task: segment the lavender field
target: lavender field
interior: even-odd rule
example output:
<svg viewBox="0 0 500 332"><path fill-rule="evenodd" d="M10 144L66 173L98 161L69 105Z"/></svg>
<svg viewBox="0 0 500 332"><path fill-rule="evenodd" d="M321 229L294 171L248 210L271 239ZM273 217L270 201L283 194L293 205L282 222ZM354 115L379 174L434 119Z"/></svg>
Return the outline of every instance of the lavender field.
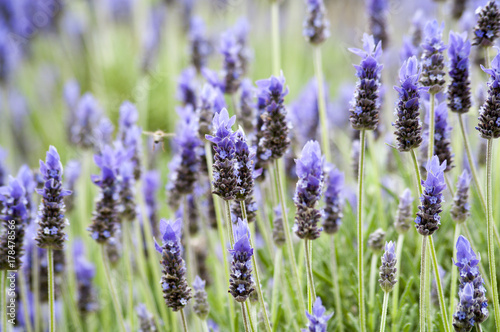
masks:
<svg viewBox="0 0 500 332"><path fill-rule="evenodd" d="M500 254L500 143L500 2L481 0L351 0L0 0L0 332L84 331L253 332L259 331L362 332L500 331L499 274L496 267Z"/></svg>

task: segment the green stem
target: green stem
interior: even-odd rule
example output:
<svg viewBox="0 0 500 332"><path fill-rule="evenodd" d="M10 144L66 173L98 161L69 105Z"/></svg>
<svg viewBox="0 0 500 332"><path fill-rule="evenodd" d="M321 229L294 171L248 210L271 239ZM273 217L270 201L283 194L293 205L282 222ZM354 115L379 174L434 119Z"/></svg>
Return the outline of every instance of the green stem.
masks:
<svg viewBox="0 0 500 332"><path fill-rule="evenodd" d="M488 245L488 254L489 266L492 289L492 300L494 307L494 311L495 323L497 330L500 329L500 307L499 303L497 279L496 272L495 253L493 233L494 224L493 209L492 177L493 144L493 139L489 138L487 142L487 149L486 164L487 176L486 189L487 195L486 200L488 213L487 214L487 223Z"/></svg>
<svg viewBox="0 0 500 332"><path fill-rule="evenodd" d="M275 76L280 75L280 71L281 67L280 62L281 55L280 54L280 47L279 24L279 0L274 0L271 4L271 17L272 33L271 31L272 37L272 70Z"/></svg>
<svg viewBox="0 0 500 332"><path fill-rule="evenodd" d="M28 303L28 297L26 289L27 284L23 269L18 270L19 282L19 286L22 300L24 315L24 320L27 332L32 332L32 327L30 314ZM78 317L77 322L76 321L78 327L80 324L79 319Z"/></svg>
<svg viewBox="0 0 500 332"><path fill-rule="evenodd" d="M381 321L380 332L384 332L385 330L385 329L387 314L388 300L389 296L389 292L384 292L383 306L382 315Z"/></svg>
<svg viewBox="0 0 500 332"><path fill-rule="evenodd" d="M429 249L431 256L433 269L434 271L437 288L438 295L442 321L446 332L451 332L451 329L449 323L444 295L441 279L439 272L439 267L435 250L432 236L429 236Z"/></svg>
<svg viewBox="0 0 500 332"><path fill-rule="evenodd" d="M373 252L371 259L370 275L369 284L369 310L370 310L372 314L370 316L370 325L372 330L374 329L375 325L375 288L377 277L377 260L378 256L377 253Z"/></svg>
<svg viewBox="0 0 500 332"><path fill-rule="evenodd" d="M127 297L128 305L128 317L130 320L131 327L134 328L134 317L135 315L134 310L133 289L134 291L133 282L132 263L131 259L130 250L129 252L130 247L125 245L124 247L124 257L128 288L128 299ZM125 243L132 243L129 225L129 221L123 221Z"/></svg>
<svg viewBox="0 0 500 332"><path fill-rule="evenodd" d="M425 276L426 280L425 281L425 285L426 317L427 329L429 332L433 331L433 313L431 299L430 295L431 291L431 260L429 259L430 251L429 247L430 247L429 243L426 247L426 266L425 270L426 272Z"/></svg>
<svg viewBox="0 0 500 332"><path fill-rule="evenodd" d="M415 149L412 149L410 152L413 162L415 172L417 181L417 188L418 196L420 197L422 194L422 189L421 178L420 169L418 164L418 160L416 154Z"/></svg>
<svg viewBox="0 0 500 332"><path fill-rule="evenodd" d="M213 198L217 223L217 229L219 237L223 257L225 277L226 283L230 283L229 282L229 265L227 257L226 246L224 238L223 226L222 219L222 212L218 200L218 196L212 194ZM212 154L211 143L207 141L205 143L205 148L207 165L212 191L213 189L213 184L212 161L213 159ZM230 294L228 292L229 304L229 310L231 323L230 324L232 332L236 329L234 325L236 316L232 299ZM227 284L227 290L230 286Z"/></svg>
<svg viewBox="0 0 500 332"><path fill-rule="evenodd" d="M477 332L482 332L482 329L480 324L476 324L476 328Z"/></svg>
<svg viewBox="0 0 500 332"><path fill-rule="evenodd" d="M2 270L0 275L1 281L0 283L1 287L1 305L0 310L2 318L1 317L2 323L2 331L7 331L7 318L6 313L7 315L6 300L7 293L6 290L6 276L7 272L6 270Z"/></svg>
<svg viewBox="0 0 500 332"><path fill-rule="evenodd" d="M33 290L33 298L35 303L34 316L34 323L35 331L37 332L42 330L41 312L40 299L40 281L39 276L40 258L38 248L37 246L33 246L32 252L33 258L32 272L33 278L32 284Z"/></svg>
<svg viewBox="0 0 500 332"><path fill-rule="evenodd" d="M420 332L425 332L426 326L426 313L425 292L425 283L426 279L425 277L426 271L425 266L426 268L426 251L427 237L423 235L422 239L421 254L421 262L420 283L419 306L419 320Z"/></svg>
<svg viewBox="0 0 500 332"><path fill-rule="evenodd" d="M255 329L252 316L251 311L249 304L249 301L245 301L245 305L247 317L249 327L251 332L255 332ZM265 311L265 308L264 309Z"/></svg>
<svg viewBox="0 0 500 332"><path fill-rule="evenodd" d="M110 270L109 263L104 245L100 245L103 263L106 277L109 289L112 299L115 311L116 317L120 326L121 331L127 331L125 323L123 317L120 303L115 289L113 283Z"/></svg>
<svg viewBox="0 0 500 332"><path fill-rule="evenodd" d="M431 160L434 154L434 146L435 124L435 94L431 92L430 97L430 106L429 123L429 127L428 154L428 160Z"/></svg>
<svg viewBox="0 0 500 332"><path fill-rule="evenodd" d="M231 217L230 200L225 200L226 214L226 221L228 226L228 230L231 248L232 249L234 245L235 242L233 228L233 223L231 219Z"/></svg>
<svg viewBox="0 0 500 332"><path fill-rule="evenodd" d="M452 268L450 291L450 300L449 313L451 320L455 310L455 300L457 292L458 269L453 266ZM456 223L453 244L453 259L457 258L456 253L457 255L456 243L460 234L461 223Z"/></svg>
<svg viewBox="0 0 500 332"><path fill-rule="evenodd" d="M362 217L363 207L363 185L364 169L365 147L366 133L364 129L361 129L360 134L360 151L358 171L358 218L357 227L358 255L358 293L359 291L358 298L359 314L360 328L361 332L366 332L365 304L364 301L364 275L363 246L363 221Z"/></svg>
<svg viewBox="0 0 500 332"><path fill-rule="evenodd" d="M247 315L246 309L244 303L241 303L241 309L244 323L245 331L245 332L249 332L251 331L250 329L248 320Z"/></svg>
<svg viewBox="0 0 500 332"><path fill-rule="evenodd" d="M391 314L392 320L392 331L397 332L397 327L396 320L397 320L399 305L398 307L399 299L399 281L394 285L393 294L393 298ZM399 234L396 249L396 280L399 280L401 274L400 272L402 251L405 235L404 233Z"/></svg>
<svg viewBox="0 0 500 332"><path fill-rule="evenodd" d="M181 318L183 329L184 332L188 332L188 327L187 322L185 316L184 309L181 308L180 310Z"/></svg>
<svg viewBox="0 0 500 332"><path fill-rule="evenodd" d="M265 307L265 303L263 295L262 288L260 281L260 277L257 264L256 257L255 253L252 257L252 263L254 268L255 274L255 281L258 294L259 303L260 303L264 318L265 326L267 331L271 331L270 323L267 311ZM247 215L245 202L243 199L240 204L243 219L247 220ZM254 249L253 240L253 235L254 234L250 233L249 242L250 240L250 246Z"/></svg>
<svg viewBox="0 0 500 332"><path fill-rule="evenodd" d="M306 263L307 277L307 283L308 305L308 312L312 313L313 304L316 298L314 283L312 268L312 241L308 240L304 240L304 246Z"/></svg>
<svg viewBox="0 0 500 332"><path fill-rule="evenodd" d="M48 247L47 252L47 260L48 266L47 264L48 274L48 294L49 302L50 324L50 332L54 332L56 328L55 311L55 301L54 278L54 274L53 253L53 249Z"/></svg>
<svg viewBox="0 0 500 332"><path fill-rule="evenodd" d="M279 291L281 287L277 284L272 291L272 302L271 311L273 326L277 327L277 322L279 306ZM274 263L274 267L273 280L280 280L281 275L282 255L282 249L278 247L275 253Z"/></svg>
<svg viewBox="0 0 500 332"><path fill-rule="evenodd" d="M277 190L282 212L283 224L285 236L292 273L292 278L299 302L299 312L303 314L298 316L303 318L304 313L305 315L305 307L304 300L302 294L302 290L299 277L298 270L295 258L295 254L293 249L292 238L290 232L287 213L286 204L284 196L284 190L283 185L281 180L281 176L279 166L279 161L275 159L274 169L275 173L276 189Z"/></svg>
<svg viewBox="0 0 500 332"><path fill-rule="evenodd" d="M318 90L318 104L320 121L321 127L322 143L322 147L323 153L327 162L331 162L330 146L328 126L328 122L326 110L326 106L324 88L324 83L322 67L322 57L321 50L319 46L314 46L314 66L315 74L317 82Z"/></svg>
<svg viewBox="0 0 500 332"><path fill-rule="evenodd" d="M336 314L338 322L339 331L342 332L344 331L343 320L343 315L342 310L340 293L338 268L337 267L336 248L334 234L331 237L331 253L332 275L334 291L335 303Z"/></svg>

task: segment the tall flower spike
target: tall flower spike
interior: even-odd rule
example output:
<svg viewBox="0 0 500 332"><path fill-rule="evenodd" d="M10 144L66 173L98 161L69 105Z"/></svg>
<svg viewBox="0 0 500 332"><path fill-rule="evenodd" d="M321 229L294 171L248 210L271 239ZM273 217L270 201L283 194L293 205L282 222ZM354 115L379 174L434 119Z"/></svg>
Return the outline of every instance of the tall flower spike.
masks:
<svg viewBox="0 0 500 332"><path fill-rule="evenodd" d="M424 51L422 57L422 67L421 84L424 86L429 88L429 93L434 94L440 92L444 89L445 83L444 58L443 53L447 47L442 40L442 34L444 27L444 22L440 26L436 20L426 23L424 30L424 41L421 45Z"/></svg>
<svg viewBox="0 0 500 332"><path fill-rule="evenodd" d="M364 129L371 130L375 130L378 124L379 120L380 101L379 94L381 71L383 67L378 61L382 53L381 43L375 44L373 36L364 33L363 38L363 50L359 49L350 49L348 50L362 58L360 65L354 65L358 79L353 99L351 102L350 117L350 121L353 128L359 130Z"/></svg>
<svg viewBox="0 0 500 332"><path fill-rule="evenodd" d="M226 109L224 109L213 117L213 135L206 135L206 139L215 144L214 148L215 150L213 169L213 185L214 189L213 193L219 196L225 200L233 200L239 191L238 182L237 162L235 158L235 149L234 134L231 128L235 121L235 116L230 118Z"/></svg>
<svg viewBox="0 0 500 332"><path fill-rule="evenodd" d="M160 173L156 170L151 170L143 173L143 184L142 191L145 203L146 215L148 219L152 226L153 234L158 235L159 233L158 225L157 206L157 192L160 186Z"/></svg>
<svg viewBox="0 0 500 332"><path fill-rule="evenodd" d="M210 308L207 297L207 294L205 290L205 284L207 283L198 276L196 276L192 286L194 290L194 302L193 309L196 314L201 320L205 320L209 314Z"/></svg>
<svg viewBox="0 0 500 332"><path fill-rule="evenodd" d="M407 187L399 197L399 202L397 211L396 215L396 219L394 223L394 226L397 232L401 234L405 233L409 230L412 218L412 203L414 199L411 195L411 191Z"/></svg>
<svg viewBox="0 0 500 332"><path fill-rule="evenodd" d="M190 105L194 109L196 109L198 104L197 96L196 92L198 88L197 85L196 74L196 70L192 67L188 67L182 71L179 77L178 81L177 94L177 98L182 104L184 106Z"/></svg>
<svg viewBox="0 0 500 332"><path fill-rule="evenodd" d="M139 118L139 114L135 105L125 100L120 107L119 129L118 136L127 149L132 149L133 151L132 161L134 169L134 179L137 180L141 177L141 148L142 140L141 138L142 130L136 125Z"/></svg>
<svg viewBox="0 0 500 332"><path fill-rule="evenodd" d="M400 70L399 76L400 82L400 86L393 87L398 93L398 102L395 110L396 122L392 125L396 128L395 133L398 144L398 149L400 152L407 151L418 148L422 142L422 127L419 118L420 114L419 110L420 106L420 93L427 89L419 86L419 81L421 70L419 63L414 55L404 62Z"/></svg>
<svg viewBox="0 0 500 332"><path fill-rule="evenodd" d="M485 295L484 281L479 271L478 265L480 261L480 257L476 256L470 245L469 241L464 236L459 236L456 244L457 254L457 259L454 263L459 269L460 282L459 289L460 298L466 288L468 294L472 293L472 295L467 302L470 306L470 311L472 311L472 323L481 324L487 319L489 315L487 299ZM457 329L456 325L460 327L467 323L464 317L471 313L463 310L462 302L458 304L457 310L453 318L453 324L457 332L458 331L470 331L465 329L461 330Z"/></svg>
<svg viewBox="0 0 500 332"><path fill-rule="evenodd" d="M298 180L294 197L294 202L297 209L295 220L294 231L299 238L309 240L314 240L318 238L323 229L317 225L321 218L322 212L316 208L322 194L324 182L324 169L323 171L324 158L321 154L320 146L317 141L309 141L303 148L300 159L296 159L296 169Z"/></svg>
<svg viewBox="0 0 500 332"><path fill-rule="evenodd" d="M137 213L137 204L135 196L135 189L134 166L132 160L125 160L119 165L118 169L118 173L120 177L120 189L121 217L128 221L132 221L136 219Z"/></svg>
<svg viewBox="0 0 500 332"><path fill-rule="evenodd" d="M252 270L253 270L251 258L254 250L250 245L250 236L247 221L239 219L233 230L235 241L234 248L229 250L231 257L230 277L229 284L229 293L239 302L244 302L254 290L254 280L252 276Z"/></svg>
<svg viewBox="0 0 500 332"><path fill-rule="evenodd" d="M16 270L20 268L22 263L22 257L24 253L23 246L28 215L26 204L25 190L20 180L16 178L10 177L8 185L0 187L0 205L2 209L0 212L0 218L2 221L2 228L4 228L0 237L0 270ZM9 240L9 236L15 235L15 241ZM14 251L13 255L11 251Z"/></svg>
<svg viewBox="0 0 500 332"><path fill-rule="evenodd" d="M464 170L460 176L457 183L457 188L454 199L452 207L450 212L453 220L458 223L463 223L470 215L470 206L468 201L469 197L469 189L471 180L471 176L467 170Z"/></svg>
<svg viewBox="0 0 500 332"><path fill-rule="evenodd" d="M232 31L225 31L221 37L220 52L224 58L222 75L224 79L223 88L224 93L231 95L235 93L239 88L243 72L242 69L242 64L239 55L241 49L241 45L237 41L236 37Z"/></svg>
<svg viewBox="0 0 500 332"><path fill-rule="evenodd" d="M31 170L27 165L22 165L18 171L17 178L23 187L25 191L25 203L28 216L27 217L27 223L29 224L35 218L35 214L33 200L32 196L35 190L36 184L33 172Z"/></svg>
<svg viewBox="0 0 500 332"><path fill-rule="evenodd" d="M445 172L450 171L454 167L453 163L454 155L451 150L451 141L450 136L452 127L448 125L448 109L446 103L442 102L436 106L435 111L435 117L434 150L434 154L438 156L440 163L446 162L446 167ZM427 112L426 117L427 124L430 120L428 119L430 112ZM428 137L428 128L424 136Z"/></svg>
<svg viewBox="0 0 500 332"><path fill-rule="evenodd" d="M139 319L139 328L138 332L154 332L158 331L158 329L155 322L153 314L150 313L147 309L146 305L142 303L139 303L141 304L137 305L135 309L136 309L137 315Z"/></svg>
<svg viewBox="0 0 500 332"><path fill-rule="evenodd" d="M81 173L81 165L80 161L76 160L71 160L66 163L65 169L65 173L64 186L73 193L72 195L66 196L64 199L67 211L69 212L73 209L74 205L74 200L77 194L75 188L76 183Z"/></svg>
<svg viewBox="0 0 500 332"><path fill-rule="evenodd" d="M239 58L241 66L241 75L244 76L248 73L249 66L250 60L251 62L253 56L252 51L248 46L248 37L250 29L250 24L246 18L242 17L236 23L232 29L236 38L237 43L239 46L238 58Z"/></svg>
<svg viewBox="0 0 500 332"><path fill-rule="evenodd" d="M213 118L215 114L220 112L226 105L222 91L217 87L215 87L209 84L204 84L200 96L200 105L197 111L198 116L199 120L199 134L202 139L208 134L212 133L212 124Z"/></svg>
<svg viewBox="0 0 500 332"><path fill-rule="evenodd" d="M482 70L490 76L488 84L488 94L486 99L480 109L478 126L476 128L479 132L481 137L485 139L498 138L500 137L500 99L497 97L500 92L500 53L496 55L491 64L491 68L487 69L481 65Z"/></svg>
<svg viewBox="0 0 500 332"><path fill-rule="evenodd" d="M185 262L182 258L181 233L182 227L182 220L178 219L175 221L161 219L160 224L160 231L163 241L161 246L155 241L155 248L162 256L161 262L162 266L162 277L160 282L163 289L163 296L168 307L172 308L173 312L184 308L192 297L191 290L187 283Z"/></svg>
<svg viewBox="0 0 500 332"><path fill-rule="evenodd" d="M469 71L469 58L471 46L470 41L467 40L467 33L460 34L450 31L449 37L450 43L448 51L448 55L450 59L449 67L450 69L449 74L451 81L447 91L448 97L448 106L451 111L461 114L468 112L471 106L471 97Z"/></svg>
<svg viewBox="0 0 500 332"><path fill-rule="evenodd" d="M95 131L99 124L102 113L102 111L96 100L91 93L86 92L81 98L76 108L75 121L71 131L72 142L83 148L93 148L96 144Z"/></svg>
<svg viewBox="0 0 500 332"><path fill-rule="evenodd" d="M96 205L92 217L92 223L88 230L92 238L99 243L103 244L109 241L113 236L117 228L119 221L119 191L120 193L119 181L117 177L117 167L122 161L116 152L109 146L105 146L101 154L94 155L94 160L96 164L101 170L100 176L92 175L92 182L99 187L99 193L96 199Z"/></svg>
<svg viewBox="0 0 500 332"><path fill-rule="evenodd" d="M442 193L446 187L444 176L444 172L446 168L446 160L441 165L439 162L439 158L435 155L428 161L426 166L427 174L427 179L421 181L424 188L423 194L420 198L421 203L418 208L417 216L415 220L415 227L420 234L424 236L429 236L439 229L440 221L440 214L442 211L441 203L443 202L443 195Z"/></svg>
<svg viewBox="0 0 500 332"><path fill-rule="evenodd" d="M474 304L474 289L471 283L467 283L464 288L459 291L459 302L457 306L456 310L453 316L453 326L456 332L467 332L472 330L475 324L473 308Z"/></svg>
<svg viewBox="0 0 500 332"><path fill-rule="evenodd" d="M343 213L343 201L342 192L344 185L344 173L333 167L331 168L326 179L326 189L324 197L325 204L323 225L324 231L328 234L333 234L337 232L342 223Z"/></svg>
<svg viewBox="0 0 500 332"><path fill-rule="evenodd" d="M367 0L366 4L368 16L370 33L373 35L376 43L381 42L386 48L388 44L388 36L387 17L389 6L389 2L386 0Z"/></svg>
<svg viewBox="0 0 500 332"><path fill-rule="evenodd" d="M477 8L476 12L478 15L477 23L474 29L474 40L473 45L476 45L484 47L488 47L493 45L495 40L498 38L498 34L500 29L500 13L497 5L495 0L491 0L483 7Z"/></svg>
<svg viewBox="0 0 500 332"><path fill-rule="evenodd" d="M67 237L64 231L65 225L69 224L64 215L65 209L63 198L71 194L71 191L63 189L62 182L63 167L58 153L55 147L51 146L46 156L46 162L40 161L40 170L45 182L43 189L36 190L42 197L39 212L38 225L39 225L36 237L37 245L42 248L50 248L58 250L64 249L64 243Z"/></svg>
<svg viewBox="0 0 500 332"><path fill-rule="evenodd" d="M392 241L385 243L385 251L381 259L382 263L379 269L379 283L384 292L390 292L393 288L397 281L396 274L397 270L395 266L397 261L395 251L395 243Z"/></svg>
<svg viewBox="0 0 500 332"><path fill-rule="evenodd" d="M205 34L206 29L204 21L199 17L192 17L190 22L189 31L190 55L192 64L200 74L202 69L207 65L208 58L212 51L212 47L210 43Z"/></svg>
<svg viewBox="0 0 500 332"><path fill-rule="evenodd" d="M289 127L287 119L287 112L284 103L284 98L288 93L288 87L285 87L285 79L282 73L279 77L272 76L268 79L257 81L258 91L258 105L263 111L261 114L263 121L261 129L262 133L262 138L259 143L265 150L269 152L268 158L275 160L280 158L284 155L290 144L289 131Z"/></svg>
<svg viewBox="0 0 500 332"><path fill-rule="evenodd" d="M200 164L199 150L202 144L198 134L198 124L196 115L191 107L187 107L179 110L181 119L174 142L175 144L175 155L170 165L171 173L169 181L166 187L169 194L169 204L173 207L178 207L180 196L187 194L192 193L194 189L194 185L198 175Z"/></svg>
<svg viewBox="0 0 500 332"><path fill-rule="evenodd" d="M305 0L307 7L307 15L303 23L303 34L307 41L315 45L323 43L330 35L329 28L330 23L326 17L326 10L324 5L323 0Z"/></svg>
<svg viewBox="0 0 500 332"><path fill-rule="evenodd" d="M373 251L376 252L380 251L383 247L386 234L381 228L379 228L369 235L368 243L368 247Z"/></svg>
<svg viewBox="0 0 500 332"><path fill-rule="evenodd" d="M307 328L300 330L303 332L327 332L327 323L329 319L333 316L333 313L329 315L325 314L326 310L322 303L321 298L317 297L313 305L312 312L306 312L306 315L309 321L308 320Z"/></svg>
<svg viewBox="0 0 500 332"><path fill-rule="evenodd" d="M98 309L98 304L96 291L93 282L96 273L94 264L88 261L85 255L85 250L83 240L77 239L73 245L73 255L77 287L77 303L78 309L81 315L85 315L94 312Z"/></svg>
<svg viewBox="0 0 500 332"><path fill-rule="evenodd" d="M242 80L241 85L241 89L240 102L238 110L239 111L238 118L238 122L243 128L246 133L252 133L255 128L255 107L256 107L254 99L255 97L255 90L250 79L247 78Z"/></svg>
<svg viewBox="0 0 500 332"><path fill-rule="evenodd" d="M235 150L236 166L238 179L238 183L239 191L236 193L235 198L236 200L241 201L245 200L252 195L253 191L254 183L254 169L253 160L255 156L254 152L250 150L250 149L247 143L246 137L241 129L236 132L234 136L235 144Z"/></svg>

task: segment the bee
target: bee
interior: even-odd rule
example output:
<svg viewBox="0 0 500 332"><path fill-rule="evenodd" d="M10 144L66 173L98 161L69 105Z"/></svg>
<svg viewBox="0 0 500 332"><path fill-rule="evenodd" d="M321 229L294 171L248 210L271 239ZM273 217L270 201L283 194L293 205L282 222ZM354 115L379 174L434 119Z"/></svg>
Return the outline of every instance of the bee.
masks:
<svg viewBox="0 0 500 332"><path fill-rule="evenodd" d="M144 131L143 134L154 137L153 138L153 145L152 150L155 151L155 148L157 144L161 143L162 147L162 150L165 151L164 146L164 138L167 137L172 137L176 135L172 133L166 133L161 130L158 130L154 132Z"/></svg>

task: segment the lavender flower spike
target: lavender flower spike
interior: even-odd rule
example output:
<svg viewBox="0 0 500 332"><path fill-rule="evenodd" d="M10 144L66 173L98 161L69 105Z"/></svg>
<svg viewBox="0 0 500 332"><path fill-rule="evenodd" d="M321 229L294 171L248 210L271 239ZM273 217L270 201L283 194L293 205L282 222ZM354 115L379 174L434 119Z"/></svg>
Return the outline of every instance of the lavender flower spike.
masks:
<svg viewBox="0 0 500 332"><path fill-rule="evenodd" d="M245 200L251 196L253 192L254 182L254 171L253 160L256 154L249 147L246 140L246 136L240 128L235 134L235 156L237 163L237 171L239 191L236 194L236 200L240 201Z"/></svg>
<svg viewBox="0 0 500 332"><path fill-rule="evenodd" d="M239 44L235 35L232 31L228 31L222 34L221 39L220 52L223 56L224 60L222 76L224 77L223 90L226 94L233 95L239 88L243 72L242 65L239 55L242 46Z"/></svg>
<svg viewBox="0 0 500 332"><path fill-rule="evenodd" d="M388 44L388 39L387 17L389 6L389 1L385 0L367 0L366 3L368 15L369 25L369 29L374 38L376 43L381 42L386 48Z"/></svg>
<svg viewBox="0 0 500 332"><path fill-rule="evenodd" d="M102 111L93 95L87 92L81 98L77 106L75 114L75 121L71 129L72 142L83 148L92 148L96 145L95 138L95 131L98 126L101 117Z"/></svg>
<svg viewBox="0 0 500 332"><path fill-rule="evenodd" d="M65 197L65 203L67 211L69 212L73 209L74 205L74 199L76 195L75 186L77 181L80 176L81 170L81 165L80 161L75 160L71 160L66 163L65 169L65 174L64 184L73 194Z"/></svg>
<svg viewBox="0 0 500 332"><path fill-rule="evenodd" d="M397 232L401 234L405 233L409 230L412 217L412 203L414 199L411 195L411 191L407 187L403 192L399 198L398 211L397 209L396 219L394 223L394 228L395 226Z"/></svg>
<svg viewBox="0 0 500 332"><path fill-rule="evenodd" d="M315 45L323 43L330 35L329 28L329 22L326 16L326 11L323 0L305 0L307 7L307 14L306 18L303 23L303 34L307 41Z"/></svg>
<svg viewBox="0 0 500 332"><path fill-rule="evenodd" d="M80 314L85 315L95 311L98 309L97 295L95 288L92 283L96 273L94 264L88 261L85 255L85 250L83 241L79 239L73 243L73 255L77 285L78 292L77 299L77 303Z"/></svg>
<svg viewBox="0 0 500 332"><path fill-rule="evenodd" d="M379 270L379 277L380 275L379 283L384 292L390 292L393 288L397 281L396 274L397 270L395 266L397 261L395 251L395 243L392 241L385 243L385 251L381 259L382 263Z"/></svg>
<svg viewBox="0 0 500 332"><path fill-rule="evenodd" d="M296 169L298 180L294 197L294 202L297 208L297 212L295 218L295 225L292 227L299 238L309 240L314 240L318 238L322 229L317 225L321 218L322 214L320 210L315 207L321 198L324 182L324 173L323 168L324 162L324 158L321 154L320 146L317 141L308 141L304 147L300 158L296 160Z"/></svg>
<svg viewBox="0 0 500 332"><path fill-rule="evenodd" d="M202 139L206 135L212 133L212 124L213 118L215 114L220 112L222 108L226 108L226 105L223 94L219 87L214 86L209 84L205 84L201 90L200 99L200 104L197 110L198 119L199 125L199 134Z"/></svg>
<svg viewBox="0 0 500 332"><path fill-rule="evenodd" d="M210 307L207 298L207 294L205 290L205 284L207 283L198 276L196 276L192 286L193 286L194 290L194 302L193 309L196 314L200 319L205 320L209 313Z"/></svg>
<svg viewBox="0 0 500 332"><path fill-rule="evenodd" d="M212 48L208 40L205 35L206 28L204 23L202 19L198 17L192 17L190 23L189 32L190 52L191 62L198 72L200 73L202 69L207 65L208 57L212 51Z"/></svg>
<svg viewBox="0 0 500 332"><path fill-rule="evenodd" d="M428 161L426 166L427 174L427 179L421 181L424 188L423 194L420 198L421 203L418 208L417 216L415 220L415 227L420 234L424 236L429 236L439 229L440 221L440 214L442 211L441 203L443 202L443 195L442 193L446 187L444 176L444 171L446 168L446 160L440 165L438 156L433 156L431 160Z"/></svg>
<svg viewBox="0 0 500 332"><path fill-rule="evenodd" d="M177 94L177 98L184 106L191 105L192 109L196 109L198 104L197 98L197 94L196 92L198 88L196 82L196 70L192 67L188 67L182 71L179 77L178 82Z"/></svg>
<svg viewBox="0 0 500 332"><path fill-rule="evenodd" d="M400 86L393 87L398 93L398 102L395 111L397 117L396 122L392 125L396 128L395 133L398 144L398 149L400 152L407 151L418 148L422 142L422 128L419 117L420 99L420 93L427 89L419 86L419 80L421 72L421 68L415 56L413 56L404 62L400 70L399 76L400 82Z"/></svg>
<svg viewBox="0 0 500 332"><path fill-rule="evenodd" d="M244 220L239 219L233 231L234 233L235 243L233 249L229 250L232 258L231 262L229 286L229 293L239 302L245 302L246 300L254 290L254 280L252 276L252 262L251 258L254 250L250 245L248 223Z"/></svg>
<svg viewBox="0 0 500 332"><path fill-rule="evenodd" d="M450 31L449 37L450 43L448 53L450 60L449 68L450 68L449 74L451 81L448 87L448 106L451 111L461 114L468 112L471 106L471 97L469 71L469 58L471 46L470 41L467 40L467 33L460 34Z"/></svg>
<svg viewBox="0 0 500 332"><path fill-rule="evenodd" d="M445 85L444 58L443 53L447 47L442 40L442 34L444 27L444 23L440 26L436 20L426 23L424 30L424 42L420 45L424 50L422 57L422 64L423 68L422 72L421 81L422 85L429 88L429 93L435 94L443 90Z"/></svg>
<svg viewBox="0 0 500 332"><path fill-rule="evenodd" d="M160 186L160 173L156 170L151 170L143 173L143 186L142 191L145 203L146 213L148 219L152 226L153 232L155 235L159 233L158 226L157 205L158 205L156 196L158 190Z"/></svg>
<svg viewBox="0 0 500 332"><path fill-rule="evenodd" d="M352 48L348 50L362 58L360 65L354 65L358 79L353 99L351 102L350 117L350 121L353 128L359 130L363 129L370 130L375 130L379 121L379 112L380 106L379 93L381 73L383 66L377 62L382 54L381 43L375 44L373 36L364 33L363 38L363 50Z"/></svg>
<svg viewBox="0 0 500 332"><path fill-rule="evenodd" d="M214 194L218 195L225 200L233 200L239 191L238 182L237 164L235 157L235 147L234 134L231 128L235 121L235 116L230 118L226 108L219 113L215 115L213 121L213 135L206 135L206 139L215 144L214 148L215 150L213 170L213 179Z"/></svg>
<svg viewBox="0 0 500 332"><path fill-rule="evenodd" d="M451 140L450 138L452 127L448 125L448 109L446 103L442 102L435 107L434 149L434 154L438 156L440 163L446 161L446 168L445 172L449 172L453 167L454 155L451 149ZM429 119L430 111L426 115L426 122L429 123ZM428 137L429 133L427 131L424 136Z"/></svg>
<svg viewBox="0 0 500 332"><path fill-rule="evenodd" d="M51 248L56 250L60 250L64 249L64 243L67 239L64 230L65 225L69 224L67 220L64 216L65 208L63 197L71 194L71 191L62 188L62 179L63 169L58 152L55 147L51 146L46 156L46 162L40 161L40 172L44 179L44 187L36 191L43 197L39 209L38 229L36 237L37 245L42 248Z"/></svg>
<svg viewBox="0 0 500 332"><path fill-rule="evenodd" d="M20 180L10 176L8 185L0 187L0 205L2 208L0 212L0 217L3 230L0 236L0 270L15 270L20 268L22 263L24 235L28 217L28 212L26 206L25 190ZM15 236L16 241L9 240L9 234ZM9 254L10 250L14 250L14 254Z"/></svg>
<svg viewBox="0 0 500 332"><path fill-rule="evenodd" d="M136 309L137 315L139 319L139 328L138 332L153 332L158 331L158 329L155 322L153 314L148 311L146 305L142 303L139 303L141 304L137 305L135 309Z"/></svg>
<svg viewBox="0 0 500 332"><path fill-rule="evenodd" d="M456 331L469 331L476 324L481 324L487 319L489 315L487 299L485 295L484 280L480 274L478 266L480 259L473 251L468 240L464 236L459 236L456 244L457 254L457 259L454 263L459 269L460 282L459 289L460 302L457 306L456 312L453 316L453 325ZM462 300L463 295L468 296Z"/></svg>
<svg viewBox="0 0 500 332"><path fill-rule="evenodd" d="M325 202L323 226L324 229L327 234L333 234L337 232L342 222L343 215L342 211L343 207L343 201L342 192L344 185L344 173L333 167L329 172L326 181L327 185L324 197Z"/></svg>
<svg viewBox="0 0 500 332"><path fill-rule="evenodd" d="M173 312L184 308L192 297L191 290L187 283L185 262L182 258L181 233L182 229L182 220L178 219L174 221L161 219L160 224L160 232L162 236L162 243L161 247L155 240L155 248L162 256L161 262L162 266L162 277L160 282L163 289L163 296L168 307L172 308Z"/></svg>
<svg viewBox="0 0 500 332"><path fill-rule="evenodd" d="M327 332L327 323L329 319L333 316L333 314L325 315L326 310L322 303L321 298L317 297L313 305L313 308L311 313L306 312L306 315L309 321L306 328L300 330L303 332Z"/></svg>
<svg viewBox="0 0 500 332"><path fill-rule="evenodd" d="M497 96L500 94L500 53L496 55L491 64L491 68L487 69L481 65L482 70L490 76L490 79L488 83L488 95L480 109L479 122L476 128L479 132L481 137L485 139L498 138L500 137L500 101Z"/></svg>
<svg viewBox="0 0 500 332"><path fill-rule="evenodd" d="M495 0L491 0L484 7L480 7L477 9L478 13L478 18L477 23L474 29L474 41L473 45L478 45L484 47L488 47L493 45L495 40L498 38L498 34L500 30L500 12L497 5Z"/></svg>
<svg viewBox="0 0 500 332"><path fill-rule="evenodd" d="M471 180L471 176L467 170L464 170L458 179L457 188L454 199L451 211L450 212L453 220L458 223L463 223L470 215L470 206L468 201L470 184Z"/></svg>

